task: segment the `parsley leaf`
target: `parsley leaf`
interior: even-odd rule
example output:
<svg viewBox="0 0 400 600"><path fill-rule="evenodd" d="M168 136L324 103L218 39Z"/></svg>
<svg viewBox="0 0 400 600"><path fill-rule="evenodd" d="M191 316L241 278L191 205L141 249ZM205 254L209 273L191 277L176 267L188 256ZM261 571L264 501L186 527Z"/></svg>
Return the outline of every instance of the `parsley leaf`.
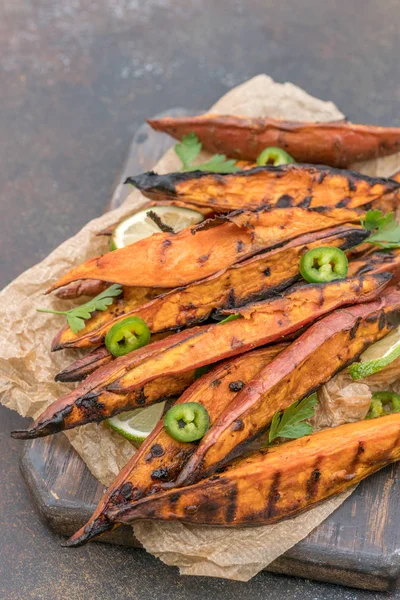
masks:
<svg viewBox="0 0 400 600"><path fill-rule="evenodd" d="M76 334L85 327L85 320L89 319L94 311L105 311L113 302L115 297L119 296L123 292L121 285L117 284L114 284L86 303L66 311L61 311L46 309L35 309L39 312L65 315L67 319L67 322L72 331Z"/></svg>
<svg viewBox="0 0 400 600"><path fill-rule="evenodd" d="M200 152L202 147L202 145L195 134L192 132L187 135L183 136L181 142L175 145L174 149L176 153L180 159L182 163L182 170L187 170L190 166L190 165Z"/></svg>
<svg viewBox="0 0 400 600"><path fill-rule="evenodd" d="M384 215L380 210L368 210L365 219L361 219L362 226L373 233L365 241L365 243L373 244L383 249L400 248L400 225L396 222L395 217L393 212Z"/></svg>
<svg viewBox="0 0 400 600"><path fill-rule="evenodd" d="M176 144L174 148L175 152L182 162L182 171L192 171L197 170L220 173L232 173L240 170L235 164L235 159L227 159L225 154L215 154L207 161L199 165L194 165L192 164L202 149L202 145L195 133L192 132L187 135L183 136L181 142Z"/></svg>
<svg viewBox="0 0 400 600"><path fill-rule="evenodd" d="M314 415L314 407L317 402L317 395L315 393L300 401L296 401L291 405L282 413L282 411L277 411L272 420L269 433L269 443L279 437L297 439L313 432L312 426L304 421L310 418Z"/></svg>

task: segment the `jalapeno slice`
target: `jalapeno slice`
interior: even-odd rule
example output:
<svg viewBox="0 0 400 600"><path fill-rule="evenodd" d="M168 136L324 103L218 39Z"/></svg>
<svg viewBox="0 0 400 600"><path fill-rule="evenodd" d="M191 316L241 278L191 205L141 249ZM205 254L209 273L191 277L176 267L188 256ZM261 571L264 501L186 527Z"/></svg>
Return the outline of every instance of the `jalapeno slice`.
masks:
<svg viewBox="0 0 400 600"><path fill-rule="evenodd" d="M346 277L348 270L348 260L344 252L338 248L332 247L319 247L306 252L301 258L299 267L302 277L307 281L311 283L316 283L329 282L337 279L341 279Z"/></svg>
<svg viewBox="0 0 400 600"><path fill-rule="evenodd" d="M110 353L117 357L124 355L147 344L150 340L151 335L149 329L144 321L138 317L128 317L122 321L115 324L107 333L105 339L105 344Z"/></svg>
<svg viewBox="0 0 400 600"><path fill-rule="evenodd" d="M390 413L396 413L400 412L400 395L394 392L390 391L384 391L380 392L375 392L372 396L371 404L368 412L365 418L370 419L380 417Z"/></svg>
<svg viewBox="0 0 400 600"><path fill-rule="evenodd" d="M192 442L201 439L209 429L210 421L208 412L203 405L195 402L177 404L169 409L164 418L164 426L169 435L174 439L181 442Z"/></svg>
<svg viewBox="0 0 400 600"><path fill-rule="evenodd" d="M256 161L258 166L264 166L268 164L273 166L277 166L295 163L295 161L287 152L282 149L278 147L267 147L260 153Z"/></svg>

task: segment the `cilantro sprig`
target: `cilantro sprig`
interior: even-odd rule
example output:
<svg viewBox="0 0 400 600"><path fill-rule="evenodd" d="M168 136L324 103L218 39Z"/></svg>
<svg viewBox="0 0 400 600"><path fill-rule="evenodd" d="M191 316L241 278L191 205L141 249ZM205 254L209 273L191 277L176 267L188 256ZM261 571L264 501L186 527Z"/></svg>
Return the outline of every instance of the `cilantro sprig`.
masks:
<svg viewBox="0 0 400 600"><path fill-rule="evenodd" d="M220 173L232 173L241 170L235 165L236 161L233 159L227 159L226 155L222 154L215 154L207 161L199 165L194 165L192 164L201 151L202 145L195 133L192 132L187 135L183 136L181 142L175 145L174 149L177 155L180 159L182 163L182 167L181 171L192 171L197 170Z"/></svg>
<svg viewBox="0 0 400 600"><path fill-rule="evenodd" d="M317 395L315 393L304 399L295 402L284 411L277 411L272 420L269 432L269 443L279 437L291 439L296 439L312 433L312 426L304 421L314 416L314 407L317 403Z"/></svg>
<svg viewBox="0 0 400 600"><path fill-rule="evenodd" d="M94 311L104 311L113 303L114 299L122 293L122 287L118 284L114 284L87 302L81 305L66 311L60 311L48 309L42 309L36 308L37 312L65 315L69 326L75 334L82 330L85 326L85 320L89 319Z"/></svg>
<svg viewBox="0 0 400 600"><path fill-rule="evenodd" d="M365 243L373 244L383 249L400 248L400 225L396 222L394 213L392 212L384 215L380 210L376 209L367 211L365 218L360 220L363 227L372 233L365 241Z"/></svg>

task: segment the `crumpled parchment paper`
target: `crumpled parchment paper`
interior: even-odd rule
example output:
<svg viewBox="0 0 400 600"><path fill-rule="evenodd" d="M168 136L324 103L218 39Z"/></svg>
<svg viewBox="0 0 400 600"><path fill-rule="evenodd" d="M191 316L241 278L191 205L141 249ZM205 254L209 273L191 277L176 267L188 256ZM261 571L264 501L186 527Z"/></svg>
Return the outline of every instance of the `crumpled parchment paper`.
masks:
<svg viewBox="0 0 400 600"><path fill-rule="evenodd" d="M49 353L51 339L64 322L61 317L36 312L35 307L49 307L65 310L69 302L42 295L46 288L68 270L88 258L106 252L105 239L94 234L110 225L143 203L144 199L138 191L133 191L122 207L88 223L79 233L62 244L44 260L21 275L0 293L1 305L5 308L0 318L2 336L0 344L0 399L3 404L25 416L36 418L46 405L71 389L70 384L53 383L54 375L78 356L76 350ZM246 581L303 538L336 509L351 492L351 490L295 518L275 525L237 530L183 525L178 523L140 522L134 526L135 535L149 552L161 558L166 564L179 566L182 574L213 576ZM253 116L268 116L299 120L325 121L343 118L342 114L333 103L316 99L291 83L277 84L267 75L260 75L231 90L211 108L214 112ZM134 452L132 444L102 425L90 424L65 433L74 447L95 476L106 485L110 483ZM368 174L390 175L400 168L400 154L394 156L365 163L356 167ZM173 151L169 151L154 168L161 173L175 170L180 165ZM330 425L335 424L334 411L330 416ZM343 405L340 413L336 420L343 419Z"/></svg>

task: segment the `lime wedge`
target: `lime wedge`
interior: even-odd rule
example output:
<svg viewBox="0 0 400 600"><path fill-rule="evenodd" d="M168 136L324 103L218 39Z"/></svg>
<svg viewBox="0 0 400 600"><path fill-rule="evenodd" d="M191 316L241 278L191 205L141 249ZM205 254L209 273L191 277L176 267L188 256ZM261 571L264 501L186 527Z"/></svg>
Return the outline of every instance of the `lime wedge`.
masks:
<svg viewBox="0 0 400 600"><path fill-rule="evenodd" d="M400 356L400 326L386 336L368 348L360 357L360 362L354 363L349 367L349 371L352 378L356 380L364 378L374 374L380 371Z"/></svg>
<svg viewBox="0 0 400 600"><path fill-rule="evenodd" d="M200 223L204 220L203 214L194 210L172 205L157 205L141 210L118 224L114 230L110 242L110 250L119 249L152 235L161 231L158 225L148 216L148 212L151 211L157 214L164 224L172 228L174 233L176 233L187 227Z"/></svg>
<svg viewBox="0 0 400 600"><path fill-rule="evenodd" d="M162 417L164 410L165 402L161 402L147 407L121 413L107 420L108 425L114 430L137 445L140 445L152 431Z"/></svg>

